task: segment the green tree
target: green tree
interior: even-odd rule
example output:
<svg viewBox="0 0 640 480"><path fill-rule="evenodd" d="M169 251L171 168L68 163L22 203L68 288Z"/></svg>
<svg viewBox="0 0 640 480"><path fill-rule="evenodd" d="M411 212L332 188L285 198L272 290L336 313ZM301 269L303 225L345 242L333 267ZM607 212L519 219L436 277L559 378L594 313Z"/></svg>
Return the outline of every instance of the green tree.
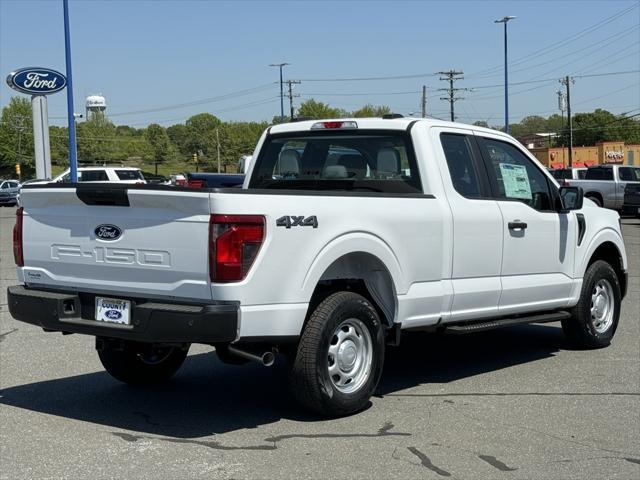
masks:
<svg viewBox="0 0 640 480"><path fill-rule="evenodd" d="M359 109L351 113L351 116L356 118L377 117L382 117L383 115L391 113L391 107L382 105L376 106L371 104L367 104Z"/></svg>
<svg viewBox="0 0 640 480"><path fill-rule="evenodd" d="M608 141L623 141L629 144L640 142L640 122L625 115L615 115L603 109L597 109L593 112L589 113L580 113L573 116L573 142L574 146L588 145L594 145L599 142Z"/></svg>
<svg viewBox="0 0 640 480"><path fill-rule="evenodd" d="M312 99L306 101L301 103L298 112L298 116L303 118L314 119L339 118L346 116L344 111L338 108L331 107L327 104Z"/></svg>
<svg viewBox="0 0 640 480"><path fill-rule="evenodd" d="M0 170L7 172L15 172L14 167L16 163L20 163L30 169L34 169L34 152L32 118L32 109L30 101L26 98L17 96L11 98L8 105L3 108L0 120Z"/></svg>
<svg viewBox="0 0 640 480"><path fill-rule="evenodd" d="M187 134L185 144L185 149L192 154L202 151L206 156L215 150L216 140L216 130L220 127L222 123L218 118L211 114L207 113L202 113L190 117L186 122Z"/></svg>
<svg viewBox="0 0 640 480"><path fill-rule="evenodd" d="M152 153L152 157L155 168L155 173L157 176L158 170L158 164L164 163L172 157L172 150L170 140L165 129L157 124L150 124L145 131L145 137L151 147Z"/></svg>

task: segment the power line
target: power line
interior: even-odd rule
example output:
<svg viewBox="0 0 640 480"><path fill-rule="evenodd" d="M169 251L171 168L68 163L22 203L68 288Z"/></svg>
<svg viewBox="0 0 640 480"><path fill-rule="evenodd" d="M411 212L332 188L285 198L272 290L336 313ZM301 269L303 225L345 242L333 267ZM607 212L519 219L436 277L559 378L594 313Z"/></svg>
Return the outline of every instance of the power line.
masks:
<svg viewBox="0 0 640 480"><path fill-rule="evenodd" d="M579 39L590 33L599 29L613 22L639 6L637 2L631 6L624 9L578 32L530 53L526 55L520 60L510 63L511 66L519 65L558 49ZM467 75L470 77L478 77L485 73L491 72L502 69L504 65L499 65L472 73Z"/></svg>

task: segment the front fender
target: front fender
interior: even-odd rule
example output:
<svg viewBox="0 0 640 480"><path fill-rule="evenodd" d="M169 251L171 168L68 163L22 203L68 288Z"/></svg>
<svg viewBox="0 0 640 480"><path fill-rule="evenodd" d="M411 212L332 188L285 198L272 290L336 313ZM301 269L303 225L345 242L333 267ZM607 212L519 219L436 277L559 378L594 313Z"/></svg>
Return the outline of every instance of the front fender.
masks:
<svg viewBox="0 0 640 480"><path fill-rule="evenodd" d="M605 227L597 232L586 245L583 256L576 261L576 273L575 277L579 278L583 278L590 260L597 248L606 242L610 242L614 244L618 250L621 256L623 270L627 271L627 260L624 242L620 234L614 229L610 227Z"/></svg>

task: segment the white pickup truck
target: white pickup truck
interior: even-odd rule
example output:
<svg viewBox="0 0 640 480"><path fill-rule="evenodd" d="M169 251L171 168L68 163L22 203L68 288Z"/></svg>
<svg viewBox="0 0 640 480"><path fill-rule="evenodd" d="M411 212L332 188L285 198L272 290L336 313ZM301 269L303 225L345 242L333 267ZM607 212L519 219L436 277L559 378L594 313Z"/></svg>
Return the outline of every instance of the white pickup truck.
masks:
<svg viewBox="0 0 640 480"><path fill-rule="evenodd" d="M617 213L584 201L578 187L559 187L549 173L514 138L493 130L434 120L380 118L300 122L269 127L259 141L243 188L193 190L152 185L56 184L25 186L14 232L14 251L20 285L8 287L9 309L14 318L52 331L93 335L103 367L118 380L133 384L163 381L179 370L191 343L213 344L224 363L255 359L271 365L275 352L288 354L292 394L307 408L325 415L346 415L365 407L380 378L387 345L399 343L401 330L427 330L444 333L465 333L523 323L560 321L568 339L583 348L608 346L615 332L627 283L627 261Z"/></svg>

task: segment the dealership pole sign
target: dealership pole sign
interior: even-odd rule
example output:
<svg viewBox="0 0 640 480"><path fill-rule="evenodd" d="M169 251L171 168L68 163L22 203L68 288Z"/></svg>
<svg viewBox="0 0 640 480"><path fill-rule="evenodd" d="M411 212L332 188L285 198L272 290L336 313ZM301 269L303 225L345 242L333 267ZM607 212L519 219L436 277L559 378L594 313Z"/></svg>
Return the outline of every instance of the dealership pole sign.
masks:
<svg viewBox="0 0 640 480"><path fill-rule="evenodd" d="M32 95L32 103L35 159L36 178L51 178L51 159L50 152L47 95L61 91L66 87L67 83L66 77L61 73L51 69L38 67L20 68L9 74L6 80L9 87L19 92Z"/></svg>

